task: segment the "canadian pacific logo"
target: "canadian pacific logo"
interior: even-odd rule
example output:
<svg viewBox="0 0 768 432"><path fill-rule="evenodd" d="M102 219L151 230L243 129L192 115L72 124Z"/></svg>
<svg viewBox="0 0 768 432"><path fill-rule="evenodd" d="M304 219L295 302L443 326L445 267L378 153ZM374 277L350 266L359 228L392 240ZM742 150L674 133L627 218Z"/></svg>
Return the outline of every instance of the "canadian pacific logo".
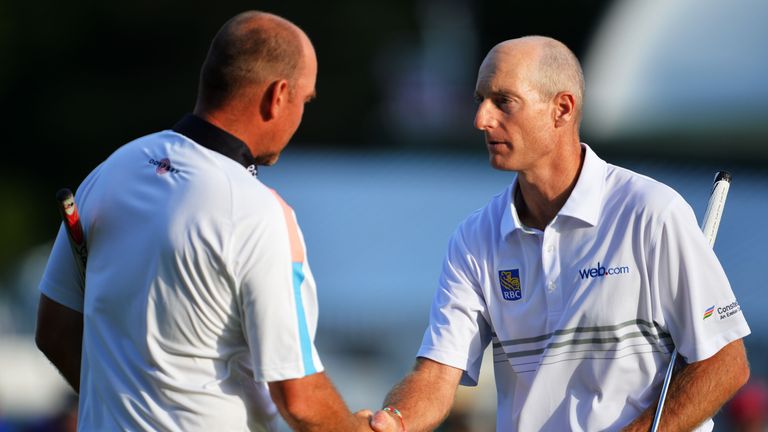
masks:
<svg viewBox="0 0 768 432"><path fill-rule="evenodd" d="M516 301L522 298L521 280L520 279L519 269L512 269L510 270L500 270L499 273L500 290L503 298L508 301Z"/></svg>
<svg viewBox="0 0 768 432"><path fill-rule="evenodd" d="M159 176L167 173L178 173L179 171L178 169L172 166L170 159L166 158L160 159L162 160L149 159L148 163L157 167L156 172Z"/></svg>
<svg viewBox="0 0 768 432"><path fill-rule="evenodd" d="M733 301L732 303L722 307L717 307L714 305L708 308L704 313L703 320L708 318L716 313L720 320L726 319L737 314L741 312L740 306L737 301Z"/></svg>

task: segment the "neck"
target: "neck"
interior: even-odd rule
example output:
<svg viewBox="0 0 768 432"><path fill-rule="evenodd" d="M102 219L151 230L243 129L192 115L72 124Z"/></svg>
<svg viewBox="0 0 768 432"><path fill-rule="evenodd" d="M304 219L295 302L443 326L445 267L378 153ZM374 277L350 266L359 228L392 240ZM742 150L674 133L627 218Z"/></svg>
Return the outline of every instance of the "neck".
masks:
<svg viewBox="0 0 768 432"><path fill-rule="evenodd" d="M222 129L233 135L244 142L254 156L258 154L256 144L265 141L254 134L255 130L252 124L244 123L242 115L234 114L232 110L204 110L196 108L193 112L193 114Z"/></svg>
<svg viewBox="0 0 768 432"><path fill-rule="evenodd" d="M576 184L585 156L585 151L577 141L574 145L570 145L548 164L529 171L522 171L518 173L518 186L515 201L515 206L518 212L521 222L527 226L543 230L554 218L566 202Z"/></svg>

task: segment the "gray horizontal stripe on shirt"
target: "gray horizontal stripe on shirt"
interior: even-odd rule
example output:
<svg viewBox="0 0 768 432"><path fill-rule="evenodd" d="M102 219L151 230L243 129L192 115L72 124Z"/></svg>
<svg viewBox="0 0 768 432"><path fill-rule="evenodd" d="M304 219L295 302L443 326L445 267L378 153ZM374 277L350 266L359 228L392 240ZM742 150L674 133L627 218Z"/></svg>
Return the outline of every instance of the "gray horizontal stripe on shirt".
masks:
<svg viewBox="0 0 768 432"><path fill-rule="evenodd" d="M515 373L519 374L535 372L542 366L547 366L569 361L588 360L615 360L628 357L646 354L659 353L665 353L663 351L653 347L648 351L636 351L618 355L621 350L585 350L568 352L564 354L575 354L592 353L602 351L614 351L617 355L604 357L598 356L594 357L588 356L582 356L563 358L552 361L547 361L543 360L552 356L544 356L540 363L539 361L515 364L511 365L515 368ZM494 360L494 363L508 362L507 358L499 360ZM534 364L538 364L538 366L531 369L521 369L525 367L530 367ZM650 347L646 344L640 345L633 345L630 347L635 347L639 346ZM672 351L666 351L667 355Z"/></svg>
<svg viewBox="0 0 768 432"><path fill-rule="evenodd" d="M645 338L649 345L657 345L660 340L670 337L669 335L659 336L648 331L643 330L629 333L622 336L596 337L580 339L572 339L559 342L550 342L545 347L538 349L519 351L505 354L507 358L511 358L528 356L541 354L551 348L557 348L571 345L594 344L615 344L629 339L640 338Z"/></svg>
<svg viewBox="0 0 768 432"><path fill-rule="evenodd" d="M493 344L493 348L499 348L499 347L543 341L555 336L577 333L613 331L633 325L643 326L653 330L659 334L658 338L664 338L669 337L669 334L661 331L657 324L639 319L635 319L613 325L584 327L575 327L567 329L562 329L546 334L538 336L495 342ZM493 336L496 337L495 333Z"/></svg>
<svg viewBox="0 0 768 432"><path fill-rule="evenodd" d="M511 365L515 367L536 364L546 364L555 363L559 361L547 363L547 359L552 359L560 357L566 357L571 354L592 353L619 353L634 348L638 348L642 347L651 348L651 351L639 351L634 353L657 352L670 354L674 348L674 344L670 340L669 343L663 343L655 344L643 343L626 345L619 347L608 348L578 349L574 349L566 351L561 351L554 353L549 353L538 358L532 361L525 361L521 363L514 363ZM505 362L509 359L506 352L502 352L493 354L494 363ZM563 360L571 360L569 357ZM607 359L613 358L611 357L604 357Z"/></svg>

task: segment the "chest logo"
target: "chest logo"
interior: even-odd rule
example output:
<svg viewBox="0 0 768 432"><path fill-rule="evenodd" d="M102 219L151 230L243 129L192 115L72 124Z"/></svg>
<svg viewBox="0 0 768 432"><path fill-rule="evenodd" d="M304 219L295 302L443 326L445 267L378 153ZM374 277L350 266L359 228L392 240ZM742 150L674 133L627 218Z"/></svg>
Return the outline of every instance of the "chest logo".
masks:
<svg viewBox="0 0 768 432"><path fill-rule="evenodd" d="M510 270L499 270L499 276L500 288L502 296L506 301L516 301L522 299L522 292L520 274L519 269L512 269Z"/></svg>

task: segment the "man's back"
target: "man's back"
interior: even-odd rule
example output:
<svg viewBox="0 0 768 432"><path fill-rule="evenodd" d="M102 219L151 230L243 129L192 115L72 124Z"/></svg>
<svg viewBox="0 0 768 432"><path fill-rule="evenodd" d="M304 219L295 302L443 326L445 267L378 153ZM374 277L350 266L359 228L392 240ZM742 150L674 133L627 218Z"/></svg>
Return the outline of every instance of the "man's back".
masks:
<svg viewBox="0 0 768 432"><path fill-rule="evenodd" d="M249 294L241 292L240 266L264 249L262 233L285 226L283 210L277 198L241 165L174 132L166 131L136 140L118 150L86 179L77 194L90 252L86 278L80 420L84 429L242 430L247 423L254 428L259 419L277 414L262 385L254 381L244 316L244 297L281 298L289 303L291 298L278 292L263 295L269 286L249 287L264 292ZM269 244L269 254L290 256L288 241ZM315 316L315 305L310 303L307 313Z"/></svg>

